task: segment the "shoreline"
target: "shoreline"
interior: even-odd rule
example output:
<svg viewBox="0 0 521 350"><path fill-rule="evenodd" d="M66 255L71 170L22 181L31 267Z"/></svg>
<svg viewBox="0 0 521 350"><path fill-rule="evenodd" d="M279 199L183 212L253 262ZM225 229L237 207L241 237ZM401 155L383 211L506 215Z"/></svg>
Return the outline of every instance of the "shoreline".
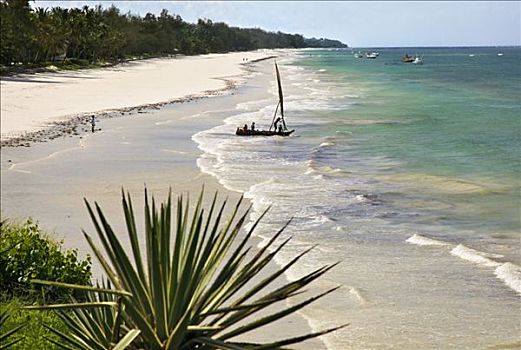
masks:
<svg viewBox="0 0 521 350"><path fill-rule="evenodd" d="M50 142L39 142L30 147L2 147L2 215L14 219L33 217L40 222L42 228L65 240L65 246L78 249L82 256L90 251L80 232L80 228L85 228L87 232L93 232L81 198L98 201L116 230L124 231L121 214L120 199L121 184L133 195L138 212L141 205L143 184L159 199L163 198L168 187L173 187L173 195L189 192L192 198L199 192L203 183L208 198L215 191L219 191L221 199L229 195L231 204L242 194L225 189L216 178L201 171L196 162L202 152L191 138L194 134L222 123L224 114L234 111L237 103L249 100L250 93L255 93L248 86L234 85L233 93L220 95L215 99L202 96L187 103L172 103L148 110L147 118L103 118L102 130L94 133L87 132L77 137L60 137ZM251 334L252 338L258 340L269 340L295 336L311 330L308 320L299 313L271 326ZM326 347L319 338L299 345L298 349L320 349ZM251 242L254 249L261 241L256 236ZM261 277L279 267L274 263Z"/></svg>
<svg viewBox="0 0 521 350"><path fill-rule="evenodd" d="M98 119L116 118L126 116L130 116L138 114L145 114L168 105L191 102L197 100L210 97L223 95L237 88L239 81L231 78L217 78L214 79L222 80L226 86L213 90L207 90L197 94L188 95L181 97L161 102L144 104L140 105L83 113L62 117L63 120L54 121L50 121L45 124L41 130L25 131L19 134L9 135L2 134L2 139L0 139L0 147L30 147L31 144L37 142L46 142L60 137L73 136L77 136L89 132L90 117L94 116ZM245 74L252 71L250 64L272 59L277 57L277 55L269 55L264 57L258 58L241 64ZM127 62L122 62L117 65L123 64ZM98 68L101 69L110 67Z"/></svg>
<svg viewBox="0 0 521 350"><path fill-rule="evenodd" d="M190 102L224 94L235 89L238 83L230 79L224 79L226 86L220 89L206 91L200 94L190 95L162 102L104 110L93 112L87 112L75 115L67 116L63 116L63 120L47 122L41 130L27 131L17 135L10 136L0 141L0 147L30 147L31 143L50 141L60 137L73 136L79 136L89 132L90 117L94 115L97 120L117 118L126 116L129 117L138 114L144 114L149 113L153 110L158 110L165 106L170 105Z"/></svg>
<svg viewBox="0 0 521 350"><path fill-rule="evenodd" d="M81 129L88 124L92 115L102 119L145 113L171 104L188 102L202 98L224 94L234 89L248 73L250 64L275 57L275 50L259 50L247 52L186 56L178 58L156 58L123 62L114 66L70 72L65 71L28 74L19 74L7 77L0 77L3 98L1 104L1 123L0 146L5 147L29 147L31 143L48 141L62 136L79 135ZM171 84L156 84L158 77L165 80L170 77L177 79ZM219 67L218 73L208 70L208 66ZM130 96L122 96L120 91L128 89ZM170 90L166 94L161 87ZM208 60L214 60L213 64L209 64ZM191 84L184 83L191 80Z"/></svg>

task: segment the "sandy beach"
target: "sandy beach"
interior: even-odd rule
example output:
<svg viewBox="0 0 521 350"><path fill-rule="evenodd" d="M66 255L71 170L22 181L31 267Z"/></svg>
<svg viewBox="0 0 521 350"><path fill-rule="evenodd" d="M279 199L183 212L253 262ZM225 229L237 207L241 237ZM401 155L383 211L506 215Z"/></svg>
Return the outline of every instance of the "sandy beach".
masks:
<svg viewBox="0 0 521 350"><path fill-rule="evenodd" d="M253 206L250 220L271 205L272 211L255 230L255 244L259 244L293 217L292 223L282 235L293 237L276 258L276 264L284 264L312 245L318 246L287 272L287 279L295 279L324 264L342 262L310 286L308 296L342 285L340 289L249 339L278 339L348 323L352 325L318 340L302 344L298 349L462 349L519 347L519 275L519 235L508 228L510 208L518 210L512 178L492 182L478 175L475 179L429 170L418 171L399 160L414 156L420 164L433 157L432 148L415 144L414 154L384 155L394 143L393 151L411 143L402 141L414 126L428 136L431 124L402 114L414 101L403 98L402 84L381 80L381 72L367 78L367 70L342 51L292 53L288 51L264 52L266 57L276 54L283 84L286 121L299 132L289 138L238 138L233 134L237 126L255 121L259 128L269 127L278 99L272 59L249 65L239 57L236 67L208 81L222 84L203 86L197 92L97 111L96 131L92 133L83 112L37 131L30 131L23 137L3 139L1 153L1 216L19 220L31 217L83 256L90 252L80 230L94 231L82 199L99 202L117 232L125 232L120 195L122 186L133 194L135 211L140 212L144 185L161 200L171 187L175 195L188 192L194 197L204 185L209 196L216 190L233 203L243 193ZM382 65L381 69L399 79L408 66ZM484 229L468 229L473 222L485 223ZM389 93L383 105L377 91ZM415 69L418 79L425 79L424 72ZM438 73L432 71L433 83L437 87ZM515 120L515 104L509 117ZM152 61L131 63L146 66ZM187 58L209 63L200 57ZM379 144L376 153L367 152ZM460 145L459 133L453 144ZM383 84L382 90L369 86ZM388 49L399 58L397 49ZM454 230L464 224L465 230ZM101 272L95 264L95 275ZM421 102L417 110L426 108Z"/></svg>
<svg viewBox="0 0 521 350"><path fill-rule="evenodd" d="M48 73L31 77L34 81L27 82L17 81L18 77L2 82L2 125L1 198L2 216L18 221L32 216L43 228L54 233L69 248L77 248L82 257L91 252L80 230L94 232L82 199L99 202L117 231L125 231L120 198L122 186L133 195L136 212L141 212L144 186L161 201L171 187L174 195L190 193L192 201L204 184L207 203L216 190L222 198L228 197L233 204L242 194L227 190L213 177L200 171L195 162L201 153L191 138L193 134L220 124L225 113L235 110L237 103L247 102L256 87L248 77L252 70L242 64L245 57L250 61L274 54L273 52L253 52L136 62L104 70L83 71L76 73ZM298 316L292 316L251 336L247 339L273 340L299 335L311 330L306 320ZM58 120L74 129L74 133L61 128L55 137L49 137L53 130L43 126ZM97 132L91 133L84 120L84 114L98 114ZM325 347L319 340L311 340L297 347L303 349L320 349ZM32 95L39 103L23 104ZM95 262L94 273L98 277L101 272ZM172 74L176 79L164 79L165 74ZM178 102L192 100L188 103L164 103L173 100ZM229 87L248 81L231 91ZM15 136L21 134L31 135L29 139ZM133 107L157 104L154 108ZM272 64L268 60L257 65ZM265 80L255 84L265 85ZM13 147L27 145L31 147Z"/></svg>
<svg viewBox="0 0 521 350"><path fill-rule="evenodd" d="M24 74L1 78L1 138L3 142L30 132L34 133L41 130L52 123L61 122L60 125L75 126L70 121L79 118L78 122L93 114L102 115L116 110L125 112L157 107L165 103L178 102L219 93L242 80L244 71L242 68L250 62L269 56L266 51L243 52L171 58L162 58L132 61L109 68L74 71L61 71L31 74Z"/></svg>

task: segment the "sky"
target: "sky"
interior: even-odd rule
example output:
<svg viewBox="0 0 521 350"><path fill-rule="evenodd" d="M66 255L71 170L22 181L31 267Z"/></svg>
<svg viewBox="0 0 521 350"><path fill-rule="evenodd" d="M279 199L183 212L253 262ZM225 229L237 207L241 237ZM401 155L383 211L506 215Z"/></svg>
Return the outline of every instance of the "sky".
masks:
<svg viewBox="0 0 521 350"><path fill-rule="evenodd" d="M143 16L147 13L159 14L165 8L172 14L180 15L185 21L195 22L200 18L208 18L215 22L224 22L231 26L261 28L268 31L281 31L287 33L298 33L310 37L337 39L353 47L396 47L419 46L502 46L521 45L521 1L40 1L36 0L33 7L80 7L86 5L93 6L100 4L105 8L113 4L124 13L129 12Z"/></svg>

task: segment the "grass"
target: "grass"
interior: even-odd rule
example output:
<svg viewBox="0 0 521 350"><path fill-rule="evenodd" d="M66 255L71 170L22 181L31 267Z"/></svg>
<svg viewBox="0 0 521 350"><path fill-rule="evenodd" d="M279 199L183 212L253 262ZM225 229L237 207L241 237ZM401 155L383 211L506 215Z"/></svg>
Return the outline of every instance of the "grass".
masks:
<svg viewBox="0 0 521 350"><path fill-rule="evenodd" d="M21 329L0 344L0 348L9 341L20 338L22 338L21 341L9 347L9 349L16 350L39 350L44 349L49 350L60 349L45 338L47 337L58 341L58 337L50 333L43 325L46 324L63 332L69 331L55 312L44 310L25 310L20 308L24 305L27 305L28 301L18 297L8 297L4 295L0 297L0 314L8 310L9 316L2 326L1 333L4 333L18 326L23 325Z"/></svg>

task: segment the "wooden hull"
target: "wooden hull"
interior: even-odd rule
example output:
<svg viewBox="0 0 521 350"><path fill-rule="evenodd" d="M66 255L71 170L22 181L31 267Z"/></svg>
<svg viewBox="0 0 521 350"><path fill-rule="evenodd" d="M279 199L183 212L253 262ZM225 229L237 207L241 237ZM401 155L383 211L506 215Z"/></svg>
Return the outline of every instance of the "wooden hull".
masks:
<svg viewBox="0 0 521 350"><path fill-rule="evenodd" d="M239 129L236 131L236 135L241 136L288 136L292 134L295 130L285 131L281 132L275 131L261 130L257 130L251 131L253 130L247 130Z"/></svg>

